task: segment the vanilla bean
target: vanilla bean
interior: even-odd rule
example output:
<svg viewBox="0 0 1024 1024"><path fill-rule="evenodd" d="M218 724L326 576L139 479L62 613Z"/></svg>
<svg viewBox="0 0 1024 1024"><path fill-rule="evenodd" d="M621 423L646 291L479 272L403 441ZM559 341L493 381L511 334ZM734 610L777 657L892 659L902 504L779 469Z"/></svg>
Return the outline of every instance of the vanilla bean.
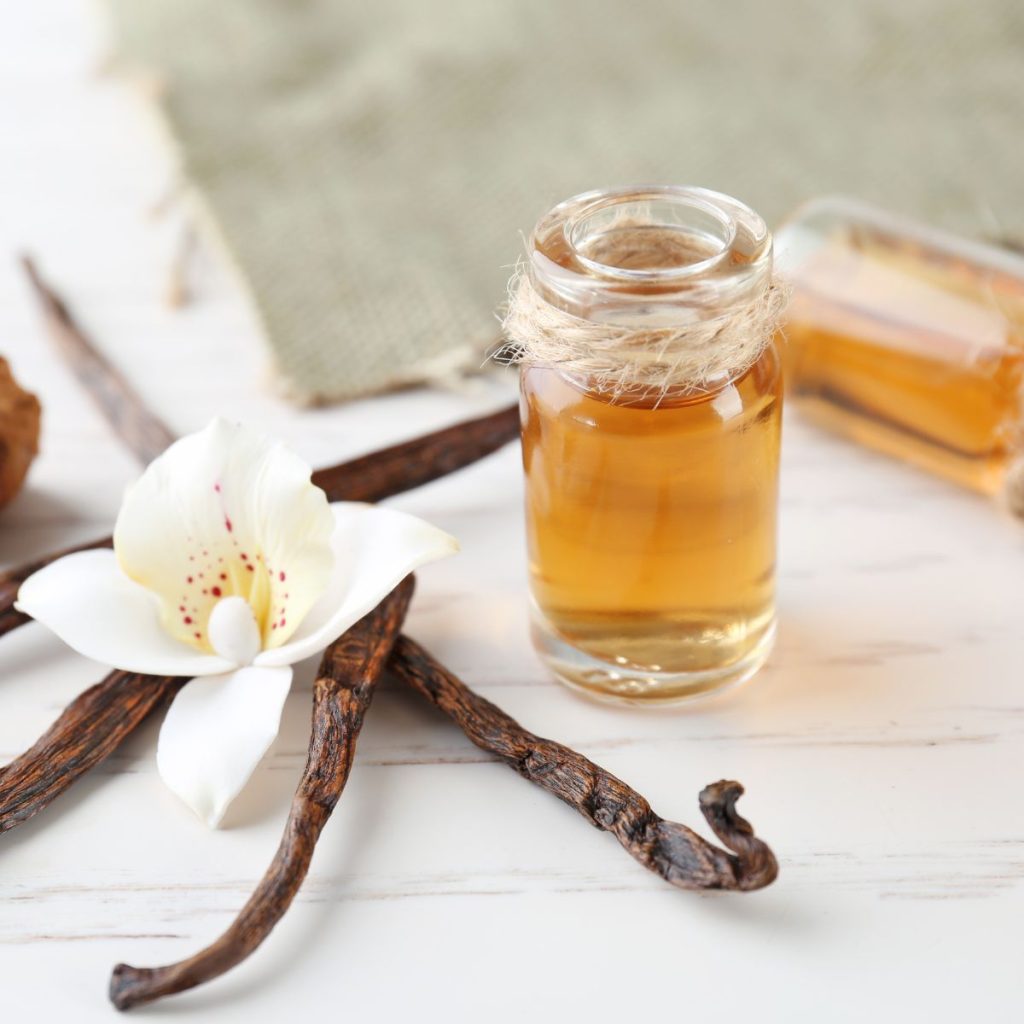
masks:
<svg viewBox="0 0 1024 1024"><path fill-rule="evenodd" d="M0 833L19 824L40 811L84 773L108 756L146 716L134 714L141 707L139 695L155 688L154 697L168 685L166 679L116 672L69 704L56 723L40 740L5 768L0 768ZM467 421L314 474L332 499L376 501L412 488L469 465L511 441L518 431L518 412L514 406L483 417ZM70 551L109 546L109 538L55 554L0 576L0 636L28 619L12 607L19 586L31 573ZM102 693L107 714L96 715L96 694Z"/></svg>
<svg viewBox="0 0 1024 1024"><path fill-rule="evenodd" d="M147 407L125 378L101 353L74 319L66 304L44 280L30 257L22 256L22 263L30 283L41 305L49 332L64 359L92 397L103 415L115 432L143 463L147 463L163 452L175 439L173 434Z"/></svg>
<svg viewBox="0 0 1024 1024"><path fill-rule="evenodd" d="M347 781L363 719L405 617L414 585L410 576L373 611L326 651L315 683L312 732L307 763L294 798L282 840L271 865L251 898L225 933L211 945L185 961L159 968L137 968L122 963L115 967L110 982L110 999L120 1011L192 988L225 973L250 955L264 940L289 907L307 873L317 839L330 816Z"/></svg>
<svg viewBox="0 0 1024 1024"><path fill-rule="evenodd" d="M482 417L472 419L315 472L312 478L314 483L324 489L330 501L347 500L373 502L416 488L467 466L504 446L519 434L518 407L513 405ZM112 546L112 538L106 537L46 555L0 574L0 636L29 621L28 617L13 608L19 586L33 573L53 561L71 552Z"/></svg>
<svg viewBox="0 0 1024 1024"><path fill-rule="evenodd" d="M313 482L324 490L331 501L343 500L373 502L419 487L474 463L518 437L520 428L518 405L513 404L488 415L459 422L454 425L368 454L338 465L318 470L312 475Z"/></svg>
<svg viewBox="0 0 1024 1024"><path fill-rule="evenodd" d="M131 732L155 710L167 703L185 681L177 678L144 676L134 673L113 671L104 680L80 694L31 748L0 770L0 834L25 822L45 807L79 777L111 754Z"/></svg>
<svg viewBox="0 0 1024 1024"><path fill-rule="evenodd" d="M410 638L403 636L395 647L390 666L399 677L453 720L474 744L505 762L520 775L568 803L598 829L609 831L637 861L672 884L683 889L757 890L769 884L777 877L778 865L769 847L755 836L752 828L735 810L735 802L744 790L738 782L721 781L706 787L699 796L701 811L718 838L732 853L718 849L684 825L661 819L639 793L580 754L563 745L532 734L494 704L474 692Z"/></svg>

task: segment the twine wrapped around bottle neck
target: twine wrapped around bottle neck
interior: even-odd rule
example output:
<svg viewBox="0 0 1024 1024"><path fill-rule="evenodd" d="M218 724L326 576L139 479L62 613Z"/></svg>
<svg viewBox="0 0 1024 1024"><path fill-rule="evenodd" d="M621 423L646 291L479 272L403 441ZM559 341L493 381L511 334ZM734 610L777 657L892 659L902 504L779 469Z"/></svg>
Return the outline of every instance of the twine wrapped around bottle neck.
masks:
<svg viewBox="0 0 1024 1024"><path fill-rule="evenodd" d="M756 362L777 330L788 294L786 287L775 280L752 301L736 306L716 318L668 327L632 327L583 319L556 307L539 294L526 273L518 273L510 284L510 301L501 327L512 346L504 361L555 367L617 400L633 395L661 395L676 389L704 390L740 376Z"/></svg>

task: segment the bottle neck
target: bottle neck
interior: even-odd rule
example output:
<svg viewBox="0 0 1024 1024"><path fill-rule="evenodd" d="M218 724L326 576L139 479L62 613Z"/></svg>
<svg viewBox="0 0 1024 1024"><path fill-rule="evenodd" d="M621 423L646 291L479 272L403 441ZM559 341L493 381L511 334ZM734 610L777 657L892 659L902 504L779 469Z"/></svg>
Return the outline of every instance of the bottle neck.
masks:
<svg viewBox="0 0 1024 1024"><path fill-rule="evenodd" d="M764 221L748 207L722 194L698 188L663 186L587 193L561 203L540 220L530 240L528 276L539 296L556 308L584 320L635 329L667 328L730 317L737 309L757 301L771 284L772 241Z"/></svg>

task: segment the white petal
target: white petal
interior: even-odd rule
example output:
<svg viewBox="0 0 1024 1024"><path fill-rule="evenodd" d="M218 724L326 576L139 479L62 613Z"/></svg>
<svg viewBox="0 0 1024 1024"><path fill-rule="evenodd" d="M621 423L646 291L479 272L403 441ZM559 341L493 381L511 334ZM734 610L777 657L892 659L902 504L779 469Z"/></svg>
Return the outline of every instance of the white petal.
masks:
<svg viewBox="0 0 1024 1024"><path fill-rule="evenodd" d="M159 603L155 596L123 575L111 550L92 550L65 556L29 577L20 587L16 607L48 627L73 649L89 658L118 669L157 675L184 676L208 675L229 670L234 664L219 657L202 653L176 640L162 627Z"/></svg>
<svg viewBox="0 0 1024 1024"><path fill-rule="evenodd" d="M420 566L455 553L459 543L447 533L418 518L393 510L360 503L337 503L330 506L336 523L331 542L334 553L334 566L327 590L309 613L288 644L262 653L254 660L257 665L291 664L320 651L376 606L403 578Z"/></svg>
<svg viewBox="0 0 1024 1024"><path fill-rule="evenodd" d="M224 675L194 679L187 684L174 699L161 728L157 752L157 767L166 784L210 827L217 827L231 801L241 791L278 732L282 709L291 684L291 668L257 668L249 666Z"/></svg>
<svg viewBox="0 0 1024 1024"><path fill-rule="evenodd" d="M276 646L288 638L323 591L330 576L333 521L324 492L310 483L311 468L294 454L255 431L217 419L203 431L180 440L155 460L126 494L114 533L115 550L125 574L160 596L164 626L181 640L209 652L208 618L219 598L236 594L249 602L257 619L263 646Z"/></svg>

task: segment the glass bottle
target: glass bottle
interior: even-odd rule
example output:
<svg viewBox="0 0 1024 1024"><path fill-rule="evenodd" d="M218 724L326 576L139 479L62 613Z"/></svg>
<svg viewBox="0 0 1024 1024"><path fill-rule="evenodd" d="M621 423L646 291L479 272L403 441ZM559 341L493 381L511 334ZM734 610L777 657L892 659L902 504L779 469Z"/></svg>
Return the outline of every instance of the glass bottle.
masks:
<svg viewBox="0 0 1024 1024"><path fill-rule="evenodd" d="M851 438L985 493L1000 492L1021 452L1024 385L1024 257L1006 250L968 241L917 225L851 199L825 198L802 206L777 233L778 258L793 289L784 329L788 391L802 412Z"/></svg>
<svg viewBox="0 0 1024 1024"><path fill-rule="evenodd" d="M636 703L679 702L751 677L768 655L774 636L777 484L781 406L780 362L770 330L758 340L753 359L709 379L672 381L667 386L615 389L606 374L579 371L574 361L525 361L521 371L521 410L534 642L543 659L564 683L595 696ZM530 240L527 276L538 298L581 322L623 329L717 330L771 287L772 239L762 219L737 200L701 188L659 187L587 193L563 202L540 220Z"/></svg>

